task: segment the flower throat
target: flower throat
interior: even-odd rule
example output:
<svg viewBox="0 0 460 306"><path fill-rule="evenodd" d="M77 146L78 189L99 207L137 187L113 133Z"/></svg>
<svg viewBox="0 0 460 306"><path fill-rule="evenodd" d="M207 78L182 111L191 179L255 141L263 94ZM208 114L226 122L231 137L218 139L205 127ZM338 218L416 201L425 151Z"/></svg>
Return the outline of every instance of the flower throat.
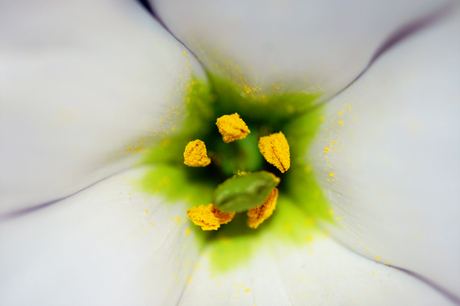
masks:
<svg viewBox="0 0 460 306"><path fill-rule="evenodd" d="M332 220L327 202L314 176L310 162L306 157L308 148L323 120L321 107L314 107L314 102L320 95L302 92L280 93L278 88L272 88L271 93L261 94L257 88L242 87L232 80L209 74L209 83L192 77L186 87L187 92L183 102L181 128L163 136L148 152L143 163L155 165L142 180L143 192L164 196L170 204L185 203L190 214L201 227L193 225L190 229L195 233L194 237L220 246L215 256L217 265L222 268L230 266L240 259L244 261L260 239L250 239L251 244L239 247L237 241L242 243L253 236L268 233L272 239L278 237L284 242L305 243L307 233L315 229L311 226L319 219L328 221ZM237 130L235 134L218 126L217 121L223 122L222 126ZM282 144L272 135L283 135L286 141ZM218 231L201 231L203 226L208 227ZM286 151L287 146L289 154L279 154L275 150ZM204 220L213 220L209 224Z"/></svg>

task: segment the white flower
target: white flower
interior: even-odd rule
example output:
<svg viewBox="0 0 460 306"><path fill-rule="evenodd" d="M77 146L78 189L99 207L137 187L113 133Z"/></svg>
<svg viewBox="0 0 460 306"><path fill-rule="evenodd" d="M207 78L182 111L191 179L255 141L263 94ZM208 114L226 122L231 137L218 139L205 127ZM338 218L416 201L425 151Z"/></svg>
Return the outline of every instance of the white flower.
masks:
<svg viewBox="0 0 460 306"><path fill-rule="evenodd" d="M460 293L460 207L460 137L457 117L460 112L459 8L436 2L387 4L381 3L329 3L241 2L237 3L160 1L153 6L156 13L175 38L135 1L75 1L30 3L10 0L0 3L0 198L0 305L329 305L445 305L459 303ZM311 160L320 184L329 198L339 225L328 228L332 236L317 235L303 246L288 248L264 235L260 239L265 241L247 263L222 274L212 269L208 255L212 244L200 248L185 218L185 209L181 205L167 206L162 196L150 196L138 191L138 183L148 166L136 167L140 150L155 131L172 130L168 117L172 108L182 104L183 75L192 72L205 79L205 73L191 52L199 56L205 70L220 72L215 60L230 61L244 70L247 79L262 86L278 81L300 80L292 88L324 91L325 121L306 159ZM389 47L384 47L389 38L415 24L408 35ZM288 83L279 89L289 91Z"/></svg>

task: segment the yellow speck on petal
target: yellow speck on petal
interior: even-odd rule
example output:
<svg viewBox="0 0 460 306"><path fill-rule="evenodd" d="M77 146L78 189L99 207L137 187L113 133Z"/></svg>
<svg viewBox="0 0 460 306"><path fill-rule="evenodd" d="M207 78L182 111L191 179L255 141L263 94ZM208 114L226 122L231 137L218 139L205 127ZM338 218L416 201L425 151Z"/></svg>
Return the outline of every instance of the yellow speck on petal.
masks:
<svg viewBox="0 0 460 306"><path fill-rule="evenodd" d="M282 173L286 172L290 167L290 150L289 145L286 138L282 132L281 132L262 137L259 140L258 146L261 153L263 155L267 162L273 165L279 169Z"/></svg>
<svg viewBox="0 0 460 306"><path fill-rule="evenodd" d="M145 213L148 213L148 210L145 210Z"/></svg>
<svg viewBox="0 0 460 306"><path fill-rule="evenodd" d="M380 260L380 259L376 254L375 256L376 260Z"/></svg>
<svg viewBox="0 0 460 306"><path fill-rule="evenodd" d="M246 124L240 117L238 113L230 115L225 115L217 119L216 125L217 125L220 133L223 137L223 141L227 144L236 140L244 139L251 132Z"/></svg>
<svg viewBox="0 0 460 306"><path fill-rule="evenodd" d="M343 121L338 121L338 124L342 126L343 125Z"/></svg>
<svg viewBox="0 0 460 306"><path fill-rule="evenodd" d="M184 164L191 167L203 167L209 165L211 162L210 158L207 156L207 152L206 147L204 142L198 139L197 140L191 141L186 145L184 153Z"/></svg>
<svg viewBox="0 0 460 306"><path fill-rule="evenodd" d="M191 231L188 227L185 231L186 235L189 235Z"/></svg>
<svg viewBox="0 0 460 306"><path fill-rule="evenodd" d="M228 212L230 213L220 211L219 209L212 204L207 205L201 205L187 210L187 215L192 221L195 225L201 226L202 230L217 230L221 224L225 224L229 222L234 218L235 212Z"/></svg>
<svg viewBox="0 0 460 306"><path fill-rule="evenodd" d="M334 177L334 174L332 173L329 174L330 177Z"/></svg>
<svg viewBox="0 0 460 306"><path fill-rule="evenodd" d="M245 292L249 292L250 290L251 289L246 289Z"/></svg>
<svg viewBox="0 0 460 306"><path fill-rule="evenodd" d="M250 209L247 214L249 218L247 222L248 226L255 229L265 220L271 216L276 207L277 200L278 194L278 189L274 188L267 198L264 203L256 207Z"/></svg>
<svg viewBox="0 0 460 306"><path fill-rule="evenodd" d="M326 153L331 149L329 147L325 147L324 153Z"/></svg>

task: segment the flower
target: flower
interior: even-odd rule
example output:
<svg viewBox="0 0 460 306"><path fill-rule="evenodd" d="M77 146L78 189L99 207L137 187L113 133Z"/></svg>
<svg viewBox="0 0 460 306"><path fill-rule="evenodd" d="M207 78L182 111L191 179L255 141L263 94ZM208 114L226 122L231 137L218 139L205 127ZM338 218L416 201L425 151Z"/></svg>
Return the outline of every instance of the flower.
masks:
<svg viewBox="0 0 460 306"><path fill-rule="evenodd" d="M458 12L438 15L444 4L399 3L397 10L382 4L330 4L321 2L300 4L270 3L263 7L251 2L238 4L157 2L154 11L182 45L135 2L88 1L30 4L2 2L1 80L0 160L2 211L0 234L0 304L65 304L181 304L185 305L244 304L418 304L437 305L459 302L458 261L459 139L456 116L459 112ZM181 205L165 206L162 196L148 196L136 190L147 167L135 167L140 152L150 143L152 132L170 132L182 118L172 121L181 102L184 75L191 71L205 80L203 70L189 50L198 55L205 70L219 72L219 64L231 59L234 72L245 67L246 78L262 87L278 80L280 92L289 86L276 77L297 79L293 89L304 88L324 91L324 122L308 152L311 168L332 204L332 214L340 226L327 227L331 235L318 234L305 237L306 245L288 248L260 232L259 245L250 261L223 274L211 268L208 256L211 246L199 247ZM378 48L393 34L421 20L408 36L389 47ZM248 257L246 246L255 242L242 238L240 256ZM298 234L287 224L285 237ZM429 24L426 17L440 17ZM222 239L221 245L233 241Z"/></svg>

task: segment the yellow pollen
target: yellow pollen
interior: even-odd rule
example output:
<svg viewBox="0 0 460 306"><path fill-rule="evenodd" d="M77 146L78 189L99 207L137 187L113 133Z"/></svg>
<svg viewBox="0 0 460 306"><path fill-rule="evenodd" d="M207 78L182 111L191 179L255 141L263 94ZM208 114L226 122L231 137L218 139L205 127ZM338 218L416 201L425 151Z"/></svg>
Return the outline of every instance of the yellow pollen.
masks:
<svg viewBox="0 0 460 306"><path fill-rule="evenodd" d="M236 140L244 139L251 132L246 124L240 117L238 113L230 115L225 115L217 119L216 125L217 125L220 133L223 137L223 141L227 144Z"/></svg>
<svg viewBox="0 0 460 306"><path fill-rule="evenodd" d="M277 200L278 194L278 189L274 188L267 198L264 203L256 207L250 209L247 214L249 218L248 218L247 222L248 226L255 229L265 220L271 216L276 207Z"/></svg>
<svg viewBox="0 0 460 306"><path fill-rule="evenodd" d="M191 167L203 167L209 165L211 162L210 158L207 156L207 152L206 147L204 142L198 139L197 140L191 141L186 145L184 153L184 164Z"/></svg>
<svg viewBox="0 0 460 306"><path fill-rule="evenodd" d="M220 211L219 209L212 204L207 205L201 205L187 210L187 215L192 221L195 225L201 226L202 230L217 230L221 224L225 224L229 222L234 218L235 212L228 212L230 213Z"/></svg>
<svg viewBox="0 0 460 306"><path fill-rule="evenodd" d="M289 145L286 138L282 132L281 132L262 137L259 140L259 150L266 160L268 162L276 167L283 173L289 169L290 165L290 150Z"/></svg>

